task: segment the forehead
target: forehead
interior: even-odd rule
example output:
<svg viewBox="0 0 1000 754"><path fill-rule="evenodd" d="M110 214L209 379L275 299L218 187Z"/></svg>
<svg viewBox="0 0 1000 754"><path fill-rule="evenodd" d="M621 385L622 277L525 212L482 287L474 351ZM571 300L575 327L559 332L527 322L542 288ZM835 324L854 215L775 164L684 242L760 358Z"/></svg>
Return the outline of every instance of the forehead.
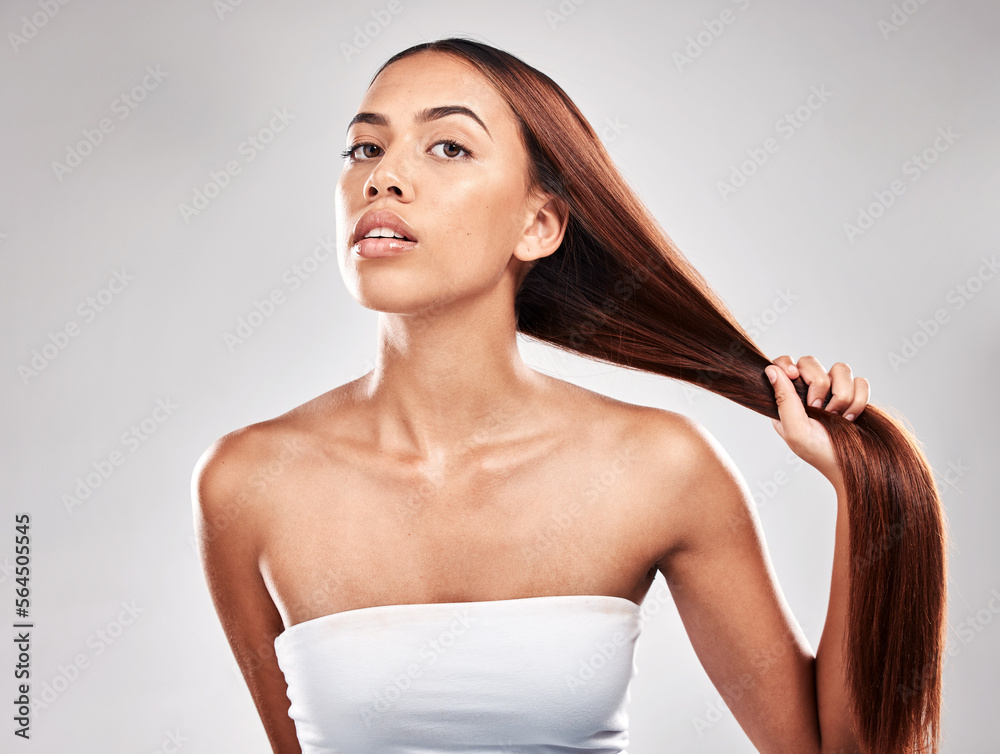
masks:
<svg viewBox="0 0 1000 754"><path fill-rule="evenodd" d="M472 65L450 54L425 51L411 55L392 64L381 72L366 92L358 110L383 113L389 116L392 124L397 125L400 118L410 121L413 114L426 108L450 105L463 105L477 113L495 137L499 132L508 136L516 135L516 117L507 103L486 77Z"/></svg>

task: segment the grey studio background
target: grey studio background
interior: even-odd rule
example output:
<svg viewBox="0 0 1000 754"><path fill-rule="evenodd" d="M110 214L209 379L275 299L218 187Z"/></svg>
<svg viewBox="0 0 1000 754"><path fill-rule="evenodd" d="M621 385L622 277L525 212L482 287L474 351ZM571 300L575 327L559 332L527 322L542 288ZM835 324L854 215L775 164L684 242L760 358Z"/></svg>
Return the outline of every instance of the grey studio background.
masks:
<svg viewBox="0 0 1000 754"><path fill-rule="evenodd" d="M3 514L0 520L0 614L15 623L14 516L31 516L31 739L18 739L8 700L0 750L46 752L266 752L267 740L213 610L193 545L189 483L194 462L213 440L229 430L274 416L373 367L376 314L357 305L342 285L336 261L333 201L345 128L375 68L392 53L423 40L464 33L505 48L552 76L576 101L663 226L771 355L815 353L827 366L842 359L873 382L873 401L906 415L941 480L951 533L949 631L944 722L945 752L995 752L1000 616L996 485L1000 271L997 6L984 0L812 3L747 0L670 3L561 0L498 3L401 0L343 3L216 0L88 2L10 0L0 11L2 201L0 205L0 304L3 314ZM624 400L682 411L704 424L731 453L754 493L782 589L815 649L825 617L833 542L834 494L819 474L790 456L768 420L702 391L565 355L521 338L522 353L534 367ZM647 598L630 705L632 753L754 751L697 661L660 576ZM4 700L14 698L16 653L11 640L0 641Z"/></svg>

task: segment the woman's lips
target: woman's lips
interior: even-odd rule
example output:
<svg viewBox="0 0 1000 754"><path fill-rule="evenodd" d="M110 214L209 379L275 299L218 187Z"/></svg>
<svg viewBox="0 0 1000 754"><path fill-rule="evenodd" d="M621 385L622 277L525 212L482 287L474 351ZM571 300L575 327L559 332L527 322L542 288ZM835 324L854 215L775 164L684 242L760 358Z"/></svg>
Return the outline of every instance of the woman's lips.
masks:
<svg viewBox="0 0 1000 754"><path fill-rule="evenodd" d="M355 246L358 256L365 258L379 258L397 255L413 249L418 242L394 238L378 237L362 238Z"/></svg>

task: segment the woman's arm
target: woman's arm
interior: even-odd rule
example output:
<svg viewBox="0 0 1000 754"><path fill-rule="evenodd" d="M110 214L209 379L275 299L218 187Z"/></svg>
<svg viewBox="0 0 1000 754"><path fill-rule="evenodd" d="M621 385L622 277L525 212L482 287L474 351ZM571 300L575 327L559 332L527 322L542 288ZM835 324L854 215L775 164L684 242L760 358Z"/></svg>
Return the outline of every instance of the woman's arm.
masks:
<svg viewBox="0 0 1000 754"><path fill-rule="evenodd" d="M853 420L863 412L870 399L870 385L864 378L854 378L849 366L837 362L829 372L813 357L804 357L796 364L786 355L773 362L781 368L768 367L766 371L774 387L780 418L773 426L798 456L818 469L833 484L837 498L836 532L828 611L816 655L816 680L818 711L824 751L850 753L858 750L856 738L851 731L851 705L844 652L847 629L850 555L847 495L829 436L819 423L809 419L791 381L800 376L809 386L806 402Z"/></svg>
<svg viewBox="0 0 1000 754"><path fill-rule="evenodd" d="M857 741L851 731L851 710L841 650L846 621L848 552L846 504L838 485L838 518L828 614L819 650L815 657L785 601L775 577L749 490L727 455L710 436L692 423L672 419L662 433L661 458L670 458L669 477L661 481L669 505L664 540L673 543L658 564L665 577L694 648L704 668L748 737L761 752L809 753L814 752L857 752ZM830 444L823 428L817 437L789 380L779 381L795 368L788 359L776 385L783 424L778 429L794 451L825 473L831 473L823 443ZM851 390L849 403L859 414L868 396ZM812 366L803 366L818 390L827 393ZM837 391L843 395L843 371L838 367ZM862 405L857 409L855 394Z"/></svg>
<svg viewBox="0 0 1000 754"><path fill-rule="evenodd" d="M282 619L268 592L258 567L257 511L262 503L258 495L251 494L247 480L253 478L255 459L265 463L264 453L254 452L246 435L228 435L205 452L195 470L192 485L195 525L206 580L223 629L249 689L275 754L302 754L293 722L288 714L287 684L274 654L273 641L283 629Z"/></svg>

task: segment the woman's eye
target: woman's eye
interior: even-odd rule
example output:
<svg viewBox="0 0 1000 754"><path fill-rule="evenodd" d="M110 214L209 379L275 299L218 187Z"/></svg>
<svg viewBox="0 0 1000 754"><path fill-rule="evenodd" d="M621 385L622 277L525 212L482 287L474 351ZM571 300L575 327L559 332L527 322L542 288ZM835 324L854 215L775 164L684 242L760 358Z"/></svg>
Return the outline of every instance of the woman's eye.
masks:
<svg viewBox="0 0 1000 754"><path fill-rule="evenodd" d="M353 160L358 158L356 153L360 150L363 156L361 159L370 159L379 155L374 151L382 149L376 145L368 143L354 145L345 150L341 153L344 158Z"/></svg>
<svg viewBox="0 0 1000 754"><path fill-rule="evenodd" d="M453 159L459 157L462 152L467 156L471 154L459 143L451 141L440 141L432 147L432 151L441 148L440 152L433 152L439 156Z"/></svg>
<svg viewBox="0 0 1000 754"><path fill-rule="evenodd" d="M373 159L381 155L383 148L371 143L360 143L352 146L342 152L341 156L352 161ZM441 141L432 146L432 153L447 159L464 159L472 156L470 151L457 142L451 141Z"/></svg>

